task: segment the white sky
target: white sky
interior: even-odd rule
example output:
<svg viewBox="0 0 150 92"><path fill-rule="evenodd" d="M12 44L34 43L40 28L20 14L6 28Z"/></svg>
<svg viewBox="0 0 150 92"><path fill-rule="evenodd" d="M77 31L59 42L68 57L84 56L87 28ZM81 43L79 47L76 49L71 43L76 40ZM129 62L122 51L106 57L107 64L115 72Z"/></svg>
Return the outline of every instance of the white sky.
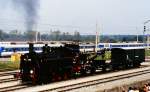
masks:
<svg viewBox="0 0 150 92"><path fill-rule="evenodd" d="M47 31L60 29L58 30L63 31L67 31L72 32L76 30L83 34L94 34L95 32L96 21L98 21L98 23L100 27L100 34L142 34L143 32L143 23L148 20L150 19L150 0L40 0L40 7L38 11L39 16L37 20L38 22L38 26L37 24L36 30L41 31ZM23 24L24 26L24 18L21 13L13 8L13 5L9 2L13 0L0 0L0 13L1 11L0 18L0 29L6 30L17 29L21 30L25 30ZM51 25L59 25L57 26L49 26ZM149 26L150 22L146 25ZM37 0L35 0L36 3Z"/></svg>

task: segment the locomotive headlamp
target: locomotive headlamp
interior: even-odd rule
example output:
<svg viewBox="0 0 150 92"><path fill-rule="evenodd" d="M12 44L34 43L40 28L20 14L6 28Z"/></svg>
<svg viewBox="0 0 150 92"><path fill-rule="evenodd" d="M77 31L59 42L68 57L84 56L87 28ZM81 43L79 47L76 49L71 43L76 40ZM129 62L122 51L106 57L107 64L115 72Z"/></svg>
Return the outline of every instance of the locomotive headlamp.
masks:
<svg viewBox="0 0 150 92"><path fill-rule="evenodd" d="M28 59L28 61L31 61L31 59Z"/></svg>
<svg viewBox="0 0 150 92"><path fill-rule="evenodd" d="M33 74L33 70L30 70L30 74Z"/></svg>
<svg viewBox="0 0 150 92"><path fill-rule="evenodd" d="M140 56L135 56L137 58Z"/></svg>

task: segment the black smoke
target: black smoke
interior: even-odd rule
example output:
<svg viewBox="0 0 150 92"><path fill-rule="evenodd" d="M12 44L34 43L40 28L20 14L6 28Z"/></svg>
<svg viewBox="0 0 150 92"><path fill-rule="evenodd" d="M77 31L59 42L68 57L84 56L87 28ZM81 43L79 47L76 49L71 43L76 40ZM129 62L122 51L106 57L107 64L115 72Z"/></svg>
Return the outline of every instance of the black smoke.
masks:
<svg viewBox="0 0 150 92"><path fill-rule="evenodd" d="M12 0L12 2L16 10L18 10L19 13L22 13L23 16L25 21L25 26L27 31L33 31L33 27L36 26L38 17L39 4L39 0Z"/></svg>

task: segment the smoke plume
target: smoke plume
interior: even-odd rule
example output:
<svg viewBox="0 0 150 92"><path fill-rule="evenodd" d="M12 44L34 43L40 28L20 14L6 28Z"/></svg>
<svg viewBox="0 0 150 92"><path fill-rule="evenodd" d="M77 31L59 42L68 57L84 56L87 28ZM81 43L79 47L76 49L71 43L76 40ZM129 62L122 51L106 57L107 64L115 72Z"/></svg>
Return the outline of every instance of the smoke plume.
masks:
<svg viewBox="0 0 150 92"><path fill-rule="evenodd" d="M36 26L38 16L39 4L39 0L12 0L12 2L15 7L15 9L19 11L19 13L22 13L25 19L26 30L29 31L33 31L33 27Z"/></svg>

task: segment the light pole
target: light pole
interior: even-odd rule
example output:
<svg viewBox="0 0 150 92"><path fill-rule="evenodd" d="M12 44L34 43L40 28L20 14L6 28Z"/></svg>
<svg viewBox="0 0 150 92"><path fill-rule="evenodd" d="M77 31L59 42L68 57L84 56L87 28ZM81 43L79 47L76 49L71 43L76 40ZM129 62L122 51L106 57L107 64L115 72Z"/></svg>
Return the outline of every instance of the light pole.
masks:
<svg viewBox="0 0 150 92"><path fill-rule="evenodd" d="M136 40L137 44L139 42L138 33L137 33ZM137 31L137 27L136 26L136 31Z"/></svg>

